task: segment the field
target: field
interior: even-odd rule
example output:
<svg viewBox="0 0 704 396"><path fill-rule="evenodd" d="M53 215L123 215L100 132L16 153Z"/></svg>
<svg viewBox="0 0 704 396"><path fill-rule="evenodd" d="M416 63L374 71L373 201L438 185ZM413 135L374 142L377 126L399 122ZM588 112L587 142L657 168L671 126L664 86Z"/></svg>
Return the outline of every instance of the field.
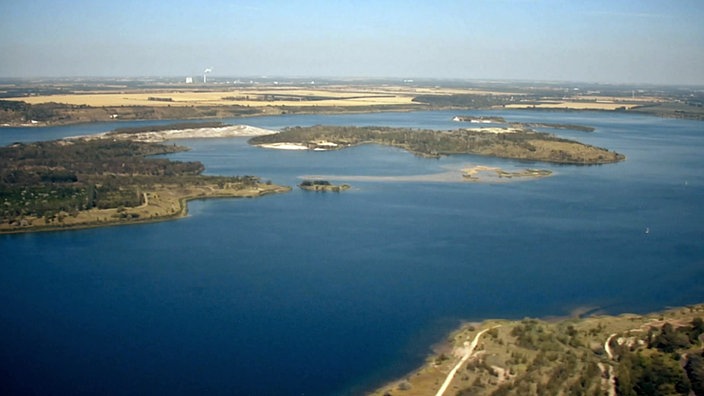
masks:
<svg viewBox="0 0 704 396"><path fill-rule="evenodd" d="M586 101L582 102L576 101L543 101L538 103L524 104L508 104L504 108L519 109L556 109L579 110L607 110L630 109L640 105L637 103L632 102L610 101Z"/></svg>
<svg viewBox="0 0 704 396"><path fill-rule="evenodd" d="M62 95L43 95L9 99L35 104L53 102L74 105L85 105L97 107L112 106L152 106L156 107L185 106L231 106L235 105L255 107L278 106L318 106L322 107L337 106L351 107L385 105L416 105L412 100L415 93L392 89L382 90L334 89L312 89L291 87L286 88L211 90L161 90L134 92L75 93Z"/></svg>
<svg viewBox="0 0 704 396"><path fill-rule="evenodd" d="M687 89L652 87L648 89L635 89L629 86L607 86L548 84L469 83L451 82L440 85L436 80L420 83L341 81L319 83L301 82L280 83L268 80L245 83L220 82L188 84L163 81L159 82L131 81L125 82L101 81L62 83L58 82L23 82L0 85L0 126L39 126L108 121L117 118L122 120L173 119L208 119L293 113L334 113L376 111L404 111L426 109L452 109L463 110L496 109L543 109L562 110L635 111L664 117L704 119L702 92Z"/></svg>

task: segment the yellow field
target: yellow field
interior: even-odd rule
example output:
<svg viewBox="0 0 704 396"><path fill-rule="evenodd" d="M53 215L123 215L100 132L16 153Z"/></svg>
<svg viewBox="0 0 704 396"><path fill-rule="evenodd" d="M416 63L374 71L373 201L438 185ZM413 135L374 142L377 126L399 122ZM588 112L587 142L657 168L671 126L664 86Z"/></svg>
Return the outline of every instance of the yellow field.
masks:
<svg viewBox="0 0 704 396"><path fill-rule="evenodd" d="M413 94L394 91L374 90L346 90L275 89L257 90L246 90L210 91L204 92L180 91L136 92L114 93L99 93L35 96L9 99L35 104L52 102L76 105L85 105L98 107L105 106L224 106L239 105L255 107L276 106L363 106L412 104ZM267 95L288 96L320 96L331 98L322 100L265 100ZM171 101L148 100L151 98L170 98Z"/></svg>
<svg viewBox="0 0 704 396"><path fill-rule="evenodd" d="M422 94L449 95L453 94L508 95L521 95L516 93L495 92L473 89L430 87L422 88L399 85L387 85L378 87L341 85L333 85L322 88L304 87L288 87L236 88L207 91L201 87L194 87L193 90L159 89L147 91L93 92L59 95L34 96L8 99L35 104L54 102L75 105L85 105L97 107L120 106L227 106L238 105L254 107L281 106L343 106L347 107L393 105L414 105L413 97ZM313 96L329 98L322 100L301 100L295 98L280 100L267 100L270 95L300 97ZM151 98L169 98L172 100L148 100Z"/></svg>
<svg viewBox="0 0 704 396"><path fill-rule="evenodd" d="M510 104L505 106L505 108L518 109L532 108L543 109L561 109L584 110L615 110L621 108L629 109L639 105L635 103L617 102L583 102L561 101L556 102L545 102L533 105L534 104Z"/></svg>
<svg viewBox="0 0 704 396"><path fill-rule="evenodd" d="M279 87L275 86L220 89L213 87L194 87L190 90L176 89L156 89L147 91L93 92L58 95L35 96L7 99L36 104L52 102L76 105L86 105L95 107L140 106L167 107L200 106L231 106L235 105L255 107L284 106L298 107L303 106L336 107L350 107L396 105L417 105L411 100L416 96L425 94L436 95L468 94L521 97L524 93L498 92L468 88L416 87L399 85L365 86L343 85L333 85L323 87L301 86L291 86ZM536 104L509 104L505 108L530 108L592 110L613 110L623 107L629 109L645 102L652 102L657 99L650 97L622 98L586 96L577 96L570 100L543 101ZM321 100L306 100L306 97L321 97L326 98ZM149 98L168 99L170 100L149 100ZM276 96L280 100L271 100Z"/></svg>

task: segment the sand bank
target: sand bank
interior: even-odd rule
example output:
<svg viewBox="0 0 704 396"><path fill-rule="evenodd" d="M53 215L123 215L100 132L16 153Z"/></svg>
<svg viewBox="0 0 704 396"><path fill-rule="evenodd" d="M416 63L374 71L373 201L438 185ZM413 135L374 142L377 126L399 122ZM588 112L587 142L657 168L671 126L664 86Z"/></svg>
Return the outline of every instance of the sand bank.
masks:
<svg viewBox="0 0 704 396"><path fill-rule="evenodd" d="M493 167L481 165L468 165L460 168L448 168L448 171L433 174L411 175L378 176L356 175L306 175L298 177L304 179L317 179L341 181L356 182L434 182L457 183L465 182L484 183L501 183L531 180L546 177L552 175L552 171L547 170L527 169L515 169L507 170L497 167Z"/></svg>
<svg viewBox="0 0 704 396"><path fill-rule="evenodd" d="M269 144L262 144L257 146L259 147L272 149L287 150L308 150L308 147L300 144L294 143L273 143Z"/></svg>
<svg viewBox="0 0 704 396"><path fill-rule="evenodd" d="M94 139L118 139L157 143L169 140L189 139L212 138L249 137L278 133L277 131L245 125L233 125L229 126L208 128L199 128L183 129L129 133L124 133L108 132L92 135L77 136L69 139L77 139L81 138Z"/></svg>

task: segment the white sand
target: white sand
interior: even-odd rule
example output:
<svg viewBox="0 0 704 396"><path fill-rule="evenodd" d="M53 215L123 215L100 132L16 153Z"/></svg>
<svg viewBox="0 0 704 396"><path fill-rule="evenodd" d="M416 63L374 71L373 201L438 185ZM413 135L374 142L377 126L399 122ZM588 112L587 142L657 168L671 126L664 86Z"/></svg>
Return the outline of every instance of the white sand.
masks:
<svg viewBox="0 0 704 396"><path fill-rule="evenodd" d="M108 139L129 140L147 142L161 142L169 140L211 138L219 138L242 137L257 136L278 133L278 131L271 130L245 125L234 125L214 128L197 128L173 130L155 131L135 133L117 133L108 132L91 135L77 136L68 139Z"/></svg>
<svg viewBox="0 0 704 396"><path fill-rule="evenodd" d="M149 142L160 142L168 140L202 138L218 138L241 137L267 135L277 133L276 131L245 125L228 126L213 128L202 128L175 130L160 131L129 134L130 138L135 140Z"/></svg>
<svg viewBox="0 0 704 396"><path fill-rule="evenodd" d="M272 149L287 150L308 150L308 147L300 144L292 143L273 143L269 144L262 144L258 145L259 147Z"/></svg>

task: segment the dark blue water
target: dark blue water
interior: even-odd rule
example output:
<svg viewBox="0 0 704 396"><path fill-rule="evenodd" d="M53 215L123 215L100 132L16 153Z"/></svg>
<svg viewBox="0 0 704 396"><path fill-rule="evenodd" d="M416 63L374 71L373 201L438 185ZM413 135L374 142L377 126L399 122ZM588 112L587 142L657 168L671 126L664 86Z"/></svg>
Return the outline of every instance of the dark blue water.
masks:
<svg viewBox="0 0 704 396"><path fill-rule="evenodd" d="M215 200L192 202L188 218L163 223L66 232L0 236L0 381L4 391L43 393L307 395L356 394L419 366L432 345L462 320L562 315L581 307L597 307L608 313L643 312L704 301L704 156L704 123L607 113L492 112L511 120L572 123L596 126L594 134L564 131L560 134L625 153L629 160L618 164L590 167L545 165L471 156L424 160L392 147L364 146L337 152L271 151L248 146L244 139L187 141L194 150L172 156L176 159L202 160L211 174L252 174L291 186L308 174L357 175L410 175L435 173L469 164L550 168L557 175L537 181L499 184L353 182L353 189L341 194L317 194L301 191L249 200ZM271 128L293 125L334 124L383 125L448 129L460 126L448 120L456 113L436 112L327 116L288 116L247 119L246 123ZM44 139L91 132L91 126L81 126L76 134L71 127L0 131L3 142ZM92 126L96 132L112 129L110 124Z"/></svg>

